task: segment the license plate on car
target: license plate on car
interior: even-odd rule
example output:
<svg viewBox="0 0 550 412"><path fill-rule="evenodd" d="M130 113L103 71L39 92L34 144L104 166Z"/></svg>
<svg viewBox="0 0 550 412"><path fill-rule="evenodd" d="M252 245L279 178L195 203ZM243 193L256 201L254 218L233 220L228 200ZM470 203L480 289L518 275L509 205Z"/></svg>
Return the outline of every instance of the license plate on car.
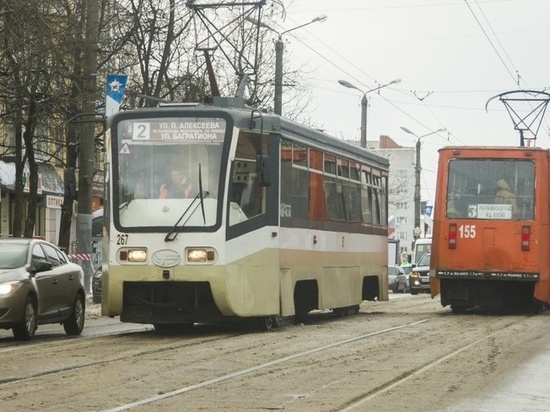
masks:
<svg viewBox="0 0 550 412"><path fill-rule="evenodd" d="M421 281L423 283L429 283L429 278L422 278Z"/></svg>

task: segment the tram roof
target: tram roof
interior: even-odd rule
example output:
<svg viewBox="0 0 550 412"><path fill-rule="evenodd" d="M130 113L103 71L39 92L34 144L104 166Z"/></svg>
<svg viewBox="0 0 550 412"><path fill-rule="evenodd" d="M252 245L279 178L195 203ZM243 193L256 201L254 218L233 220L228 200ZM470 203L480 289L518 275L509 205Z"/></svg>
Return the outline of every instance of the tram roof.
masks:
<svg viewBox="0 0 550 412"><path fill-rule="evenodd" d="M492 159L506 159L508 155L511 158L516 158L532 156L548 156L548 149L534 146L446 146L438 149L439 154L447 153L451 153L452 156L462 157L471 156L477 157L488 156Z"/></svg>

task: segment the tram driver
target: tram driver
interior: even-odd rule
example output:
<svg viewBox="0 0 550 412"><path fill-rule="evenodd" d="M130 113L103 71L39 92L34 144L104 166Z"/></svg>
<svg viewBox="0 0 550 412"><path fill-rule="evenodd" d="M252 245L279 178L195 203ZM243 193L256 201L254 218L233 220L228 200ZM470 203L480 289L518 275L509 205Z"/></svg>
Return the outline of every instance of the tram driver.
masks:
<svg viewBox="0 0 550 412"><path fill-rule="evenodd" d="M192 186L188 180L187 176L184 175L182 170L178 168L172 168L170 172L170 183L164 184L160 187L159 197L160 199L169 198L187 198L191 196L191 192Z"/></svg>

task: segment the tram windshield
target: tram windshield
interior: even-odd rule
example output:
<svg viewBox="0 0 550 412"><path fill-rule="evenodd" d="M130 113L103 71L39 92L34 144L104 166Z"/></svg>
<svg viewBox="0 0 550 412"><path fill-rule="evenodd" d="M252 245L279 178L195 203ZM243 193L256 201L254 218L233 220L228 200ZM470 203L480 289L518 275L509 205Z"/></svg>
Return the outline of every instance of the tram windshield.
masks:
<svg viewBox="0 0 550 412"><path fill-rule="evenodd" d="M168 227L206 227L215 225L218 206L218 183L221 179L221 161L226 125L226 120L219 118L158 118L146 119L140 118L120 121L117 128L117 138L118 162L114 165L117 169L118 175L115 184L113 203L121 226L125 228Z"/></svg>
<svg viewBox="0 0 550 412"><path fill-rule="evenodd" d="M447 207L446 214L448 218L487 219L516 219L527 220L534 219L535 197L535 163L529 160L499 159L454 159L449 162L447 189Z"/></svg>

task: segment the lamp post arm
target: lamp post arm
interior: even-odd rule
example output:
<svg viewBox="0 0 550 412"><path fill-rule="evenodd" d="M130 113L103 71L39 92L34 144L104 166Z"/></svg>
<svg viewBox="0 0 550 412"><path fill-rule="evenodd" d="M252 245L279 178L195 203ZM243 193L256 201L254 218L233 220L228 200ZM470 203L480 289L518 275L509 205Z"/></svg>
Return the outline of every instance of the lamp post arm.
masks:
<svg viewBox="0 0 550 412"><path fill-rule="evenodd" d="M315 18L308 22L292 28L282 32L279 35L279 40L281 40L283 34L296 30L316 22L323 22L327 20L327 16L326 15L322 15Z"/></svg>
<svg viewBox="0 0 550 412"><path fill-rule="evenodd" d="M379 86L375 88L369 90L363 93L366 94L375 91L377 91L393 84L397 84L401 82L401 79L395 79L390 82Z"/></svg>

